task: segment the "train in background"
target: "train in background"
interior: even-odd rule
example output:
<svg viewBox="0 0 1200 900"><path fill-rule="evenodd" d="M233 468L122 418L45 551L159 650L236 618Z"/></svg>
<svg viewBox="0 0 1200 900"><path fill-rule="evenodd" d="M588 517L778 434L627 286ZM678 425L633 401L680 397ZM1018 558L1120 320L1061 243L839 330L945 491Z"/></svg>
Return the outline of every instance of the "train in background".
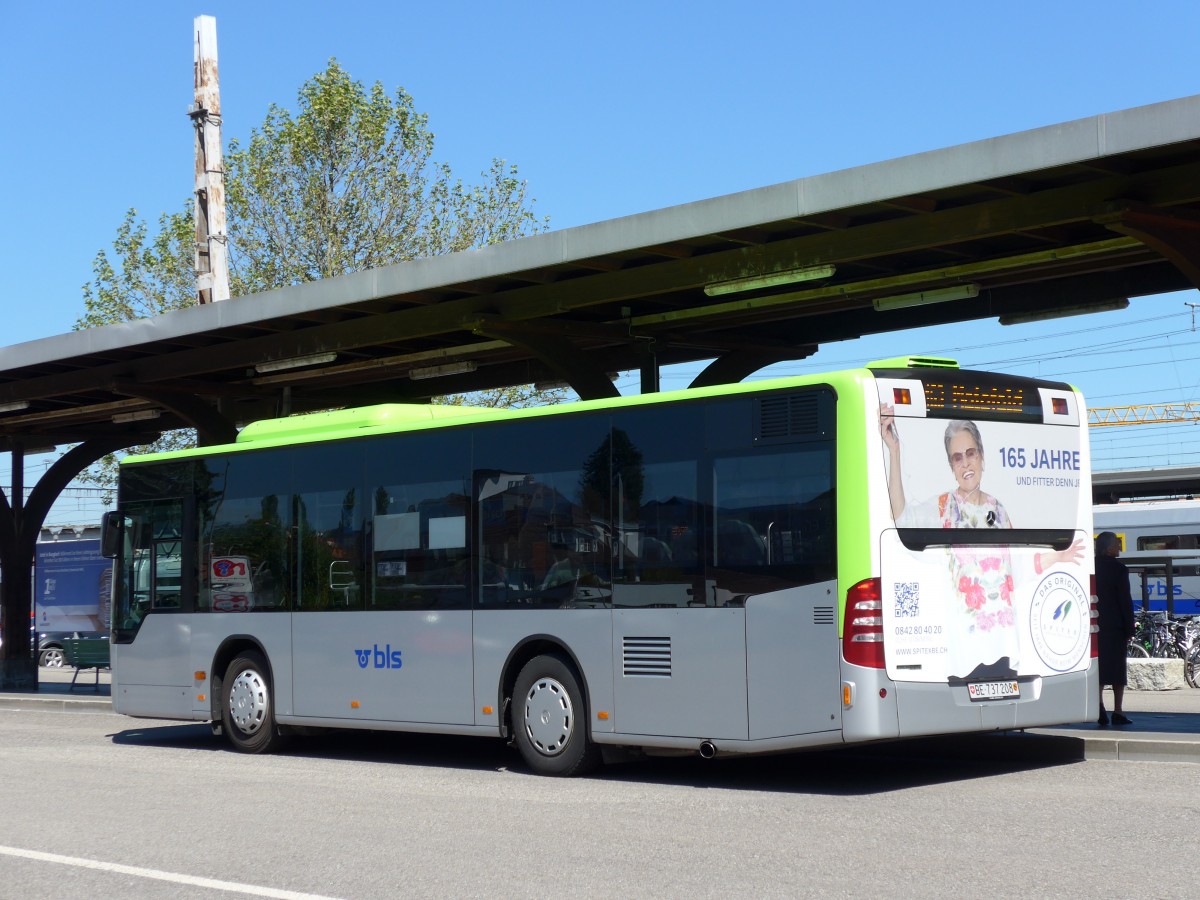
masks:
<svg viewBox="0 0 1200 900"><path fill-rule="evenodd" d="M1200 499L1139 501L1094 505L1093 512L1095 532L1112 531L1122 538L1122 561L1131 568L1131 587L1136 607L1143 595L1141 563L1168 558L1172 559L1172 576L1173 612L1180 616L1200 615ZM1167 581L1161 569L1147 567L1145 573L1145 594L1151 611L1167 611Z"/></svg>

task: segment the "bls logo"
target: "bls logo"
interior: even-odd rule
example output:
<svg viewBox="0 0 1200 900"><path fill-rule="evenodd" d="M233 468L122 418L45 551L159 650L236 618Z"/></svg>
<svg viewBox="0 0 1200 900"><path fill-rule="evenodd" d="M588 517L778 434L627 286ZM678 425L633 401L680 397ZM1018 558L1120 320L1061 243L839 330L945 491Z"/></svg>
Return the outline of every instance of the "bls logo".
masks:
<svg viewBox="0 0 1200 900"><path fill-rule="evenodd" d="M1153 597L1165 597L1167 593L1165 581L1154 581L1149 583L1149 594ZM1175 598L1181 598L1183 593L1183 586L1177 582L1172 585L1172 593Z"/></svg>
<svg viewBox="0 0 1200 900"><path fill-rule="evenodd" d="M372 649L354 649L359 667L365 669L371 664L377 669L400 669L403 663L400 650L392 650L390 644L386 644L382 650L376 643Z"/></svg>

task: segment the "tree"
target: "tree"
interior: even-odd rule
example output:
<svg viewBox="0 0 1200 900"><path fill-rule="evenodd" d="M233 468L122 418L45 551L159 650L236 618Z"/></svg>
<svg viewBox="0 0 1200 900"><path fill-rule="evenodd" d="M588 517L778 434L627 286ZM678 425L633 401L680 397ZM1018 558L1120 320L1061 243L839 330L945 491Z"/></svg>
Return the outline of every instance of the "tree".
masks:
<svg viewBox="0 0 1200 900"><path fill-rule="evenodd" d="M447 395L435 398L434 402L447 405L466 406L478 406L498 408L518 408L551 405L565 401L569 395L566 388L556 388L538 389L532 385L516 385L471 393Z"/></svg>
<svg viewBox="0 0 1200 900"><path fill-rule="evenodd" d="M145 222L138 218L135 208L127 211L112 245L116 260L114 264L103 249L93 260L93 280L83 286L85 313L75 324L75 330L157 315L168 310L188 307L195 304L194 232L190 204L184 212L160 215L157 234L151 239Z"/></svg>
<svg viewBox="0 0 1200 900"><path fill-rule="evenodd" d="M425 257L480 247L545 230L548 220L536 218L516 166L495 158L478 185L465 185L446 165L433 160L434 141L427 115L416 111L412 97L401 87L390 98L379 81L368 90L331 59L327 68L300 87L296 116L274 104L244 149L236 139L230 142L225 161L232 292L239 296ZM94 280L84 287L85 315L76 322L77 329L139 318L190 305L194 291L192 213L190 200L182 213L161 215L157 235L149 240L146 224L130 209L112 242L116 263L101 249L93 264Z"/></svg>
<svg viewBox="0 0 1200 900"><path fill-rule="evenodd" d="M434 136L410 95L401 87L390 97L380 82L365 88L334 60L300 88L295 115L273 104L245 146L232 139L225 158L231 288L235 297L419 258L485 246L546 229L546 220L537 218L516 166L496 158L477 184L469 185L454 177L448 165L434 161ZM76 330L155 315L194 304L194 235L190 200L183 212L161 215L154 237L133 208L127 212L109 252L101 250L93 261L93 280L83 287L85 314L75 323ZM563 392L540 393L527 388L508 388L468 398L493 407L561 401ZM106 486L115 484L115 458L108 458L88 472L83 479ZM168 439L175 447L193 438L186 434ZM460 395L449 402L468 402Z"/></svg>
<svg viewBox="0 0 1200 900"><path fill-rule="evenodd" d="M380 82L367 89L332 60L326 70L301 86L296 116L272 104L262 125L244 148L234 139L227 157L227 186L232 283L243 294L501 242L545 228L534 215L515 166L495 159L479 185L467 186L453 176L447 165L433 161L434 137L425 114L416 112L412 97L401 87L389 98Z"/></svg>

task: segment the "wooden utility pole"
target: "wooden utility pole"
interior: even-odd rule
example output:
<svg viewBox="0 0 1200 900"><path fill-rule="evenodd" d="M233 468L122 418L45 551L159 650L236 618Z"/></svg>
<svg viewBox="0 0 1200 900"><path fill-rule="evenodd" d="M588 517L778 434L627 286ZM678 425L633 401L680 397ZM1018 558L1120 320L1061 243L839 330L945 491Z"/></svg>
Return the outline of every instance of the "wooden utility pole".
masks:
<svg viewBox="0 0 1200 900"><path fill-rule="evenodd" d="M217 59L216 21L212 16L197 16L194 21L194 103L189 111L195 130L195 203L194 208L196 255L197 303L202 304L228 299L230 295L228 267L224 176L221 136L221 114Z"/></svg>

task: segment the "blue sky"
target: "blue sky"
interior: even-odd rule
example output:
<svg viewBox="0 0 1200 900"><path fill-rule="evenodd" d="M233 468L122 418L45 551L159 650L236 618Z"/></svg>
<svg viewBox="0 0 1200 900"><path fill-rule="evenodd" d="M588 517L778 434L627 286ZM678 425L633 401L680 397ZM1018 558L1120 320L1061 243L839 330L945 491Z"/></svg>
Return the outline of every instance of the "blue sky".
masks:
<svg viewBox="0 0 1200 900"><path fill-rule="evenodd" d="M192 136L186 110L192 100L192 21L200 13L217 17L225 140L249 137L272 103L293 108L298 87L335 57L357 80L407 88L437 134L436 155L469 181L498 156L517 164L553 229L574 226L1051 124L1200 93L1194 43L1200 31L1200 3L1172 0L1143 5L1112 2L852 2L668 3L611 1L605 4L320 2L157 2L7 4L5 53L0 56L0 106L7 120L0 156L7 178L0 241L5 272L6 345L64 333L82 312L81 290L97 251L109 245L125 210L133 206L149 222L189 201L193 175ZM1186 302L1200 301L1194 291L1134 302L1128 311L1015 328L986 323L830 345L810 363L826 367L905 352L950 352L969 364L1062 378L1082 386L1093 406L1200 399L1200 344ZM1093 440L1098 468L1200 462L1191 426L1156 426L1158 430L1116 429ZM66 497L51 521L95 520L95 501ZM684 376L666 373L664 387L681 386Z"/></svg>

